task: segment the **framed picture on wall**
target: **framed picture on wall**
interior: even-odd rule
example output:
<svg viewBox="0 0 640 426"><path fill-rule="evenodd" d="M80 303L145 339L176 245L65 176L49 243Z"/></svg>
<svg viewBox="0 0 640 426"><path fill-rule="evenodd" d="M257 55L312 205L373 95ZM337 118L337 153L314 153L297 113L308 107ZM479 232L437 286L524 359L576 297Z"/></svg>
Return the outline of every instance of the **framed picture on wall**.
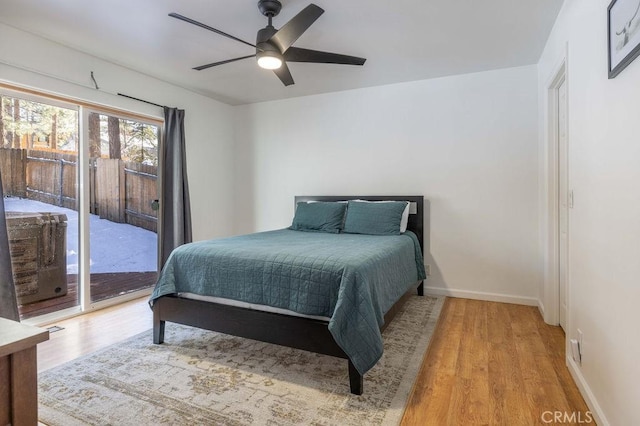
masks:
<svg viewBox="0 0 640 426"><path fill-rule="evenodd" d="M608 75L609 79L614 78L640 54L640 0L613 0L608 7Z"/></svg>

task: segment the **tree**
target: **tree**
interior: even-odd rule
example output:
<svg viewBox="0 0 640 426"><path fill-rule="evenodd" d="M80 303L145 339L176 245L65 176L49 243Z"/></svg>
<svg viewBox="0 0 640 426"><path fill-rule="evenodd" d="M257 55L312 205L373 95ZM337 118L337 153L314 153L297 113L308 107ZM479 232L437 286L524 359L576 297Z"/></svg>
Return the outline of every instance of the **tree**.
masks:
<svg viewBox="0 0 640 426"><path fill-rule="evenodd" d="M58 150L77 151L78 135L78 114L77 110L62 108L46 105L46 117L50 118L51 135L49 135L49 139L55 139L55 146L50 143L50 147ZM43 123L43 125L47 123L48 118ZM55 124L55 133L54 130L54 122ZM47 131L43 127L43 131Z"/></svg>
<svg viewBox="0 0 640 426"><path fill-rule="evenodd" d="M57 114L53 112L51 123L51 133L49 137L49 147L52 149L57 149Z"/></svg>
<svg viewBox="0 0 640 426"><path fill-rule="evenodd" d="M100 118L99 114L94 113L90 113L88 121L89 139L89 154L90 158L101 158L101 149L100 126Z"/></svg>
<svg viewBox="0 0 640 426"><path fill-rule="evenodd" d="M78 139L78 114L76 110L58 107L42 103L4 96L0 98L0 146L18 148L22 148L21 143L26 138L26 144L25 148L29 149L33 148L37 149L46 147L58 150L76 151Z"/></svg>
<svg viewBox="0 0 640 426"><path fill-rule="evenodd" d="M20 101L18 98L14 98L13 107L13 118L15 123L19 122L20 120ZM20 139L20 135L15 129L12 135L12 137L13 148L21 148Z"/></svg>
<svg viewBox="0 0 640 426"><path fill-rule="evenodd" d="M130 161L152 165L157 165L157 150L158 130L157 126L150 125L136 121L123 119L120 123L122 138L122 158Z"/></svg>
<svg viewBox="0 0 640 426"><path fill-rule="evenodd" d="M121 159L121 150L120 127L120 122L119 118L110 116L108 118L108 125L109 147L109 158L116 159Z"/></svg>

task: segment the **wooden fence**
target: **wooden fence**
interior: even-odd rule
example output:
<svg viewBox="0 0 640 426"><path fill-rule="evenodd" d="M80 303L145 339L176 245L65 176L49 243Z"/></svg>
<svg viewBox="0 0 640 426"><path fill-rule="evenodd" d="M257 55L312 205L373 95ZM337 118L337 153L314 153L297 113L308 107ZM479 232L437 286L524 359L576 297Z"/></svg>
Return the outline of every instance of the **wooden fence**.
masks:
<svg viewBox="0 0 640 426"><path fill-rule="evenodd" d="M26 151L22 149L15 149L9 148L7 149L0 149L0 170L2 173L2 181L3 191L5 195L11 195L24 198L26 197Z"/></svg>
<svg viewBox="0 0 640 426"><path fill-rule="evenodd" d="M77 157L76 155L44 151L36 151L30 150L25 157L26 183L26 198L40 201L45 203L76 210Z"/></svg>
<svg viewBox="0 0 640 426"><path fill-rule="evenodd" d="M90 162L90 212L113 222L126 223L157 232L157 211L152 209L152 203L157 197L157 167L114 159L92 158ZM0 153L0 169L2 173L3 188L5 196L13 196L31 199L76 210L77 155L56 152L1 148Z"/></svg>

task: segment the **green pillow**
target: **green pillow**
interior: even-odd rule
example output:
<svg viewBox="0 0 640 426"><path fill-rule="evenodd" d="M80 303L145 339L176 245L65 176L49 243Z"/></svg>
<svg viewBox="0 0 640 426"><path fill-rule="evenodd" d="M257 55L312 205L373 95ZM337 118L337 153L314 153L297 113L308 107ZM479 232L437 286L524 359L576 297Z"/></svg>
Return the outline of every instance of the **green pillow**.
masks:
<svg viewBox="0 0 640 426"><path fill-rule="evenodd" d="M407 202L403 201L381 202L348 201L347 212L343 232L348 233L378 235L400 235L402 218Z"/></svg>
<svg viewBox="0 0 640 426"><path fill-rule="evenodd" d="M292 225L289 229L300 231L339 233L342 228L346 207L346 203L330 202L298 202Z"/></svg>

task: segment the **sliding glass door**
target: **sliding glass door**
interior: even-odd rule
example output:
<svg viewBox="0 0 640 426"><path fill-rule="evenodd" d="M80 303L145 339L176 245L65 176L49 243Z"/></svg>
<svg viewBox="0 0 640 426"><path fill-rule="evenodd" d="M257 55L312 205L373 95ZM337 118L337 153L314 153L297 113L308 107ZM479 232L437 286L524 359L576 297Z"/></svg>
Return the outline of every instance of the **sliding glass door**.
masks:
<svg viewBox="0 0 640 426"><path fill-rule="evenodd" d="M150 292L157 276L158 158L160 123L124 113L102 110L33 94L1 89L0 94L0 168L5 196L3 200L8 226L13 274L22 319L53 315L60 311L77 312Z"/></svg>
<svg viewBox="0 0 640 426"><path fill-rule="evenodd" d="M10 256L20 315L24 319L78 306L80 302L78 242L79 229L78 206L78 163L79 107L59 102L45 101L18 93L6 92L0 94L0 171L2 177Z"/></svg>
<svg viewBox="0 0 640 426"><path fill-rule="evenodd" d="M89 170L90 260L91 302L96 302L152 287L157 277L158 264L157 259L158 152L159 126L127 118L88 111Z"/></svg>

